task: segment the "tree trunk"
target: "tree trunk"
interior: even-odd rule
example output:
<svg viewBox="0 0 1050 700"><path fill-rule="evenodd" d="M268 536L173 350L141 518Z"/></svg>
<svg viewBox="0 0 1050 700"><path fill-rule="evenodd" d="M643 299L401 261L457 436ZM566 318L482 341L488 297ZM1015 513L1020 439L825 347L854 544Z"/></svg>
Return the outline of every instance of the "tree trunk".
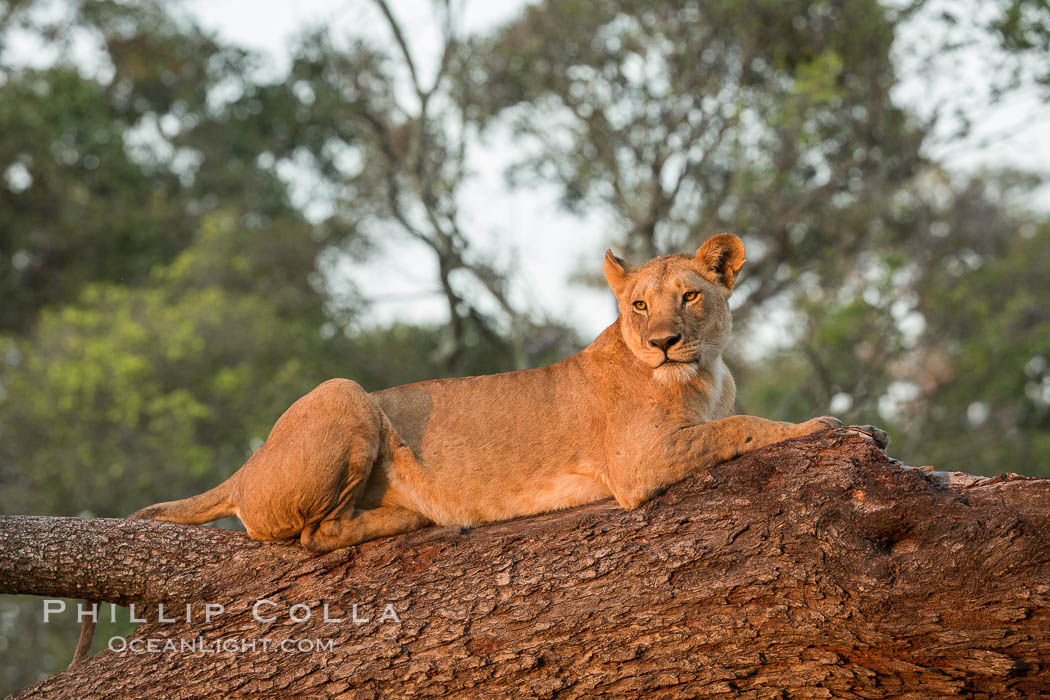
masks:
<svg viewBox="0 0 1050 700"><path fill-rule="evenodd" d="M172 697L264 695L619 697L644 693L656 696L835 697L1032 696L1050 689L1050 481L1010 475L991 479L904 467L886 457L872 440L846 428L778 444L686 479L635 512L625 512L611 502L472 529L432 528L315 558L295 544L262 544L230 531L143 521L25 517L0 517L0 592L79 597L143 606L156 618L158 602L179 622L142 623L133 637L164 652L105 651L22 692L19 697ZM225 612L204 620L204 603L225 605Z"/></svg>

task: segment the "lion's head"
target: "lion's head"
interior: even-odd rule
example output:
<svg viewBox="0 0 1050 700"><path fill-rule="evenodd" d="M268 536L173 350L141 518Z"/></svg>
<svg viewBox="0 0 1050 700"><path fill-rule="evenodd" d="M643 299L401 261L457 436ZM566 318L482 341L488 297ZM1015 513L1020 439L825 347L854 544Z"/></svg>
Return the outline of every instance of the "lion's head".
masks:
<svg viewBox="0 0 1050 700"><path fill-rule="evenodd" d="M639 267L630 264L606 251L604 273L619 302L621 335L633 354L654 369L654 374L659 380L680 381L692 377L698 367L705 366L719 355L727 342L732 325L728 302L738 272L745 261L745 252L741 240L733 234L723 233L707 239L695 256L680 254L656 258Z"/></svg>

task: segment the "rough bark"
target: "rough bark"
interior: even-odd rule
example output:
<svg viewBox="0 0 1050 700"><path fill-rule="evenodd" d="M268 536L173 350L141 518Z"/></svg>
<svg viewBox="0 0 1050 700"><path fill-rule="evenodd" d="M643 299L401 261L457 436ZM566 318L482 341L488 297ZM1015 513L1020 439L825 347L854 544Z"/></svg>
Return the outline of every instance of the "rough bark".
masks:
<svg viewBox="0 0 1050 700"><path fill-rule="evenodd" d="M134 653L105 651L22 692L20 696L153 697L268 695L618 697L643 693L658 697L738 694L744 697L1027 697L1050 691L1050 481L1009 475L992 479L907 468L889 459L866 437L842 428L772 446L688 479L635 512L623 512L611 502L468 530L435 528L313 558L294 544L260 545L239 533L143 521L0 517L0 592L176 604L224 603L227 611L209 622L143 623L136 638L223 640L333 640L330 652L247 651ZM273 623L252 620L252 606L260 598L278 602ZM299 602L313 609L309 622L291 623L288 608ZM378 621L389 603L401 621ZM342 622L323 622L322 603ZM368 623L351 620L353 603Z"/></svg>

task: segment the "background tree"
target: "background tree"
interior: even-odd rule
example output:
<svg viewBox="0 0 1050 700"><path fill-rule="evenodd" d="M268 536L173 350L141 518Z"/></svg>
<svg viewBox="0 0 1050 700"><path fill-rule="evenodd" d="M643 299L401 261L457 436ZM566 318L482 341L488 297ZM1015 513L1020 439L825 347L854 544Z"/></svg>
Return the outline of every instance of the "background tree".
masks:
<svg viewBox="0 0 1050 700"><path fill-rule="evenodd" d="M513 271L476 249L477 233L466 229L461 211L461 189L468 177L470 152L476 145L477 126L467 119L471 98L453 78L462 72L471 47L461 41L456 4L445 1L433 3L439 43L432 68L415 50L392 6L384 0L373 0L382 39L355 36L346 41L326 27L310 32L296 49L289 77L297 89L310 95L311 109L329 131L305 145L319 174L337 194L337 210L348 213L376 239L391 235L421 243L432 253L448 317L440 354L446 373L461 374L480 345L499 350L517 369L534 365L539 357L571 347L574 339L570 333L515 302L508 287ZM353 139L343 132L353 129Z"/></svg>
<svg viewBox="0 0 1050 700"><path fill-rule="evenodd" d="M548 2L529 6L519 18L482 41L473 72L481 122L503 114L531 148L512 174L525 183L529 178L560 183L565 205L574 210L595 207L614 215L611 243L636 260L696 247L713 231L731 230L747 234L749 274L740 281L738 319L746 319L757 305L794 286L807 273L823 286L837 285L872 240L884 236L892 193L923 165L918 150L924 131L889 98L895 79L890 53L894 26L891 14L875 1L848 5L753 1L644 3L631 0L604 0L600 2Z"/></svg>

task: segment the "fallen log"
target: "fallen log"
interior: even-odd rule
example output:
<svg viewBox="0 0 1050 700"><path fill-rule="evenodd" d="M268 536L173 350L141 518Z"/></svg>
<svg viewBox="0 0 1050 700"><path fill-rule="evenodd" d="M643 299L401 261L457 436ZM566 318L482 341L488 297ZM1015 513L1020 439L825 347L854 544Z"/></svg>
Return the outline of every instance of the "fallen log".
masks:
<svg viewBox="0 0 1050 700"><path fill-rule="evenodd" d="M316 557L292 543L262 544L233 531L146 521L8 516L0 518L0 592L135 603L148 618L128 640L109 641L111 649L20 692L17 697L172 697L267 695L608 697L625 695L778 697L1031 696L1050 691L1050 480L1011 476L988 478L906 467L888 458L870 438L845 428L780 443L693 476L634 512L623 511L611 502L471 529L433 528Z"/></svg>

